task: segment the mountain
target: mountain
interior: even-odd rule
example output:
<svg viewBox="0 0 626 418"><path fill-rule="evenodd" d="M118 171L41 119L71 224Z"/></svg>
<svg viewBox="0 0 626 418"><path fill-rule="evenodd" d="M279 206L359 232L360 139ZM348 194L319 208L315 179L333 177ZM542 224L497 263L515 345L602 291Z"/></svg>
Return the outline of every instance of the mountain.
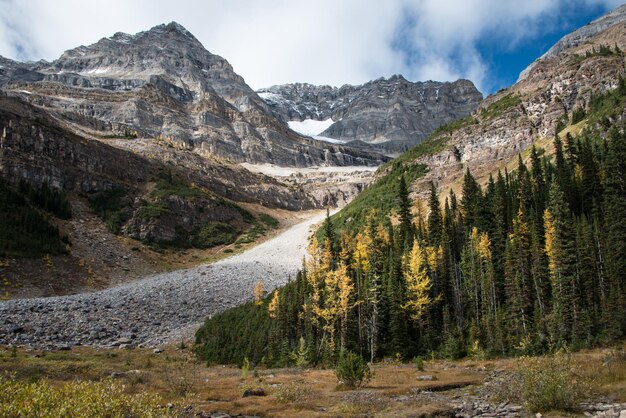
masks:
<svg viewBox="0 0 626 418"><path fill-rule="evenodd" d="M77 132L93 136L127 135L132 132L133 136L168 138L200 154L227 158L235 162L270 163L284 166L341 165L378 165L386 159L378 154L312 140L290 130L286 124L277 119L269 107L243 80L226 60L207 51L199 41L181 25L173 22L133 35L118 33L88 46L83 46L67 51L54 62L18 63L3 58L0 62L0 82L4 91L42 107Z"/></svg>
<svg viewBox="0 0 626 418"><path fill-rule="evenodd" d="M561 40L559 53L539 59L520 82L485 99L469 116L438 128L423 142L377 170L376 180L339 212L328 219L311 240L308 260L296 279L258 303L250 303L209 318L196 334L200 357L215 364L262 361L270 367L304 361L312 365L330 365L334 354L342 364L347 347L372 362L395 356L406 359L429 355L450 358L554 354L555 347L590 348L623 341L626 324L626 258L626 54L626 26L617 20L579 44ZM538 398L535 392L525 395L529 401ZM289 359L282 353L302 353ZM547 409L562 401L556 399Z"/></svg>
<svg viewBox="0 0 626 418"><path fill-rule="evenodd" d="M325 138L329 138L350 144L352 140L361 142L388 153L396 153L404 151L420 142L441 125L466 116L477 107L483 97L470 80L462 80L451 82L410 82L400 75L395 75L387 79L381 78L359 86L345 85L341 87L319 86L308 84L290 84L274 86L256 91L269 106L295 129L301 131L303 126L299 122L311 120L323 122L316 125L320 131L313 133Z"/></svg>
<svg viewBox="0 0 626 418"><path fill-rule="evenodd" d="M364 215L374 207L385 214L394 208L397 177L404 175L413 199L429 201L431 181L444 196L449 190L460 193L465 173L469 169L480 184L487 185L490 175L497 176L499 170L516 170L520 154L525 162L529 162L530 148L534 145L550 156L554 151L553 140L557 132L577 136L586 125L580 121L593 106L596 98L615 90L626 75L626 32L622 17L626 11L626 7L620 7L595 22L605 22L598 26L592 23L575 32L586 31L584 42L570 42L572 34L564 36L551 50L559 50L557 54L547 54L537 60L528 68L524 77L515 84L484 99L476 110L467 117L442 126L435 131L423 142L379 169L374 182L334 217L335 221L341 226L356 228L362 223ZM620 113L606 118L603 123L610 125L624 118ZM614 24L606 27L607 19Z"/></svg>
<svg viewBox="0 0 626 418"><path fill-rule="evenodd" d="M532 69L536 66L538 62L544 61L556 57L562 53L566 53L569 49L574 48L583 44L590 39L609 28L625 21L626 19L626 4L619 7L569 34L566 35L562 38L545 53L539 58L520 73L518 81L521 81L528 77Z"/></svg>
<svg viewBox="0 0 626 418"><path fill-rule="evenodd" d="M193 260L194 251L205 257L233 245L238 247L255 240L277 226L277 220L289 219L289 212L318 208L323 204L297 184L288 184L265 175L253 173L236 164L176 147L173 142L163 139L110 138L106 140L93 140L70 131L46 111L15 97L0 95L0 260L0 274L7 278L0 291L29 296L93 290L95 286L106 286L179 265L184 258ZM50 257L50 262L42 266L41 257ZM166 248L178 253L169 257ZM188 257L180 250L191 251Z"/></svg>

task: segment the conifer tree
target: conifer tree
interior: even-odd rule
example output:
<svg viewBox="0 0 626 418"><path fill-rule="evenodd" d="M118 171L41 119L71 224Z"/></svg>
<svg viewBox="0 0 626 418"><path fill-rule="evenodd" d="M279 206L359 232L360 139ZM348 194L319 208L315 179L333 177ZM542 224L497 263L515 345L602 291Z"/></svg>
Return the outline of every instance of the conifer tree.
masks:
<svg viewBox="0 0 626 418"><path fill-rule="evenodd" d="M431 182L430 185L429 211L428 220L428 241L429 245L436 247L441 244L442 224L442 217L437 190L433 182Z"/></svg>
<svg viewBox="0 0 626 418"><path fill-rule="evenodd" d="M413 228L411 210L411 203L409 197L409 191L404 176L401 175L398 188L398 212L400 220L399 235L399 244L401 249L408 248L413 239Z"/></svg>
<svg viewBox="0 0 626 418"><path fill-rule="evenodd" d="M575 297L576 254L575 239L572 217L564 194L559 183L555 182L551 187L549 193L548 206L544 215L546 235L546 253L548 257L553 299L553 308L550 320L550 330L553 341L558 344L571 340L572 332L577 309Z"/></svg>
<svg viewBox="0 0 626 418"><path fill-rule="evenodd" d="M472 227L477 225L478 218L481 207L482 192L480 186L475 179L468 168L463 180L461 204L464 225L466 233L470 232Z"/></svg>
<svg viewBox="0 0 626 418"><path fill-rule="evenodd" d="M609 338L614 338L626 332L626 294L626 256L626 136L614 129L609 134L609 140L604 172L604 183L605 216L606 246L607 286L608 294L603 316L606 329L606 333Z"/></svg>
<svg viewBox="0 0 626 418"><path fill-rule="evenodd" d="M415 239L410 253L405 256L404 263L404 276L406 283L406 300L402 307L407 311L412 319L417 322L422 320L429 306L433 303L433 299L430 294L430 290L432 286L432 282L428 274L428 264L427 255L423 247Z"/></svg>

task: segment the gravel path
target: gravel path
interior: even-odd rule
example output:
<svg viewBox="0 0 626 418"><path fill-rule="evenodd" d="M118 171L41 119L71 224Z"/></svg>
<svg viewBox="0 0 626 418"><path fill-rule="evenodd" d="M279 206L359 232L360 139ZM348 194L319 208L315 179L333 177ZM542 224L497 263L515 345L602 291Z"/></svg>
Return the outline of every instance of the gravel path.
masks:
<svg viewBox="0 0 626 418"><path fill-rule="evenodd" d="M0 344L12 344L29 346L37 348L61 348L76 345L87 345L105 347L130 345L156 346L168 342L180 341L183 336L189 336L208 316L251 299L255 282L262 281L268 291L287 282L290 277L294 277L304 257L311 226L322 220L326 214L320 213L293 227L280 235L245 252L213 264L156 275L131 283L97 292L58 297L13 300L0 302Z"/></svg>

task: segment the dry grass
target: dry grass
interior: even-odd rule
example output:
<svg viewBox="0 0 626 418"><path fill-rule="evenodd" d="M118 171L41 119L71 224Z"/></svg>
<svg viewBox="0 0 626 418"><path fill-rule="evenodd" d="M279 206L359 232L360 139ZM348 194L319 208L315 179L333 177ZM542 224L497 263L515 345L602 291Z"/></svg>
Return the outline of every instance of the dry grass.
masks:
<svg viewBox="0 0 626 418"><path fill-rule="evenodd" d="M447 390L461 388L449 393L474 393L476 385L480 385L490 371L496 369L514 369L516 360L474 361L427 361L424 371L418 371L413 364L377 364L373 366L375 378L359 391L339 390L334 370L307 369L251 370L248 378L242 379L241 369L227 366L206 367L194 361L188 349L182 350L172 346L157 354L147 349L123 350L98 350L86 348L75 348L70 351L50 352L15 350L0 347L0 375L4 372L15 373L17 380L34 381L44 378L55 384L76 380L99 381L110 376L123 385L128 394L147 392L160 395L164 402L177 402L207 412L221 411L236 414L281 417L360 416L394 417L413 416L440 416L449 414L450 407L438 402L419 400L414 395L425 389L445 395ZM595 390L602 395L609 394L626 401L626 366L623 353L615 350L595 350L574 355L575 360L585 372L593 376ZM262 387L268 396L242 398L243 390ZM417 380L420 375L433 375L433 380Z"/></svg>
<svg viewBox="0 0 626 418"><path fill-rule="evenodd" d="M597 350L585 352L574 355L575 361L579 366L582 374L592 383L595 394L613 398L621 402L626 402L626 346L622 345L614 348L603 350Z"/></svg>

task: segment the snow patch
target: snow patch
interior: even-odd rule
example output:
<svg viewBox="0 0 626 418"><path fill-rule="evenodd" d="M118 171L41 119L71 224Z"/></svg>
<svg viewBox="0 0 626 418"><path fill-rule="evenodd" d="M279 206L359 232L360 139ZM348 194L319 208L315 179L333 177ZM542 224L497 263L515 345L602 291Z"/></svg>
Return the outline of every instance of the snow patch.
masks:
<svg viewBox="0 0 626 418"><path fill-rule="evenodd" d="M327 142L331 143L340 144L344 144L347 142L346 141L334 138L327 137L323 136L315 135L316 136L312 136L312 138L318 140Z"/></svg>
<svg viewBox="0 0 626 418"><path fill-rule="evenodd" d="M262 164L240 163L241 166L254 173L259 173L275 177L285 177L297 174L324 173L340 173L347 174L366 171L373 172L379 167L373 166L319 166L303 168L287 167L283 167L270 164Z"/></svg>
<svg viewBox="0 0 626 418"><path fill-rule="evenodd" d="M330 127L334 122L331 117L327 119L322 121L317 120L307 119L303 121L289 121L288 124L291 129L301 134L308 136L314 136L318 135Z"/></svg>
<svg viewBox="0 0 626 418"><path fill-rule="evenodd" d="M320 121L319 120L307 119L303 121L289 121L288 124L290 128L294 131L317 140L338 144L343 144L347 141L342 140L319 135L331 126L334 122L331 117L327 119Z"/></svg>
<svg viewBox="0 0 626 418"><path fill-rule="evenodd" d="M28 94L30 95L33 93L27 90L19 90L20 93Z"/></svg>
<svg viewBox="0 0 626 418"><path fill-rule="evenodd" d="M278 94L270 92L262 92L257 94L260 96L264 101L275 102L285 101L284 97Z"/></svg>
<svg viewBox="0 0 626 418"><path fill-rule="evenodd" d="M108 67L104 67L106 68L95 68L84 73L87 74L101 74L106 73L110 71L110 68Z"/></svg>

